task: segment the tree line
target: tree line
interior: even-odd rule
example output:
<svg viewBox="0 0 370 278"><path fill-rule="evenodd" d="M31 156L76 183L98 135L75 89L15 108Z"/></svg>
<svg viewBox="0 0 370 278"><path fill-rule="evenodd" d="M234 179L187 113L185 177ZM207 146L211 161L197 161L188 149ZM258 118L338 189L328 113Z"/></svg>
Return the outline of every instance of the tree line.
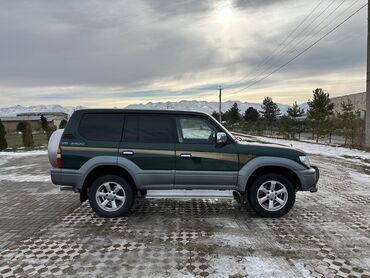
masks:
<svg viewBox="0 0 370 278"><path fill-rule="evenodd" d="M271 135L276 134L288 139L300 139L302 133L310 133L312 139L319 143L319 138L327 138L331 144L333 134L344 137L344 145L357 146L363 146L364 142L364 120L360 118L360 113L354 107L350 100L341 103L341 112L334 113L334 105L330 100L329 93L320 88L313 90L313 99L308 101L308 110L306 111L295 102L287 109L287 113L283 116L278 106L271 97L266 97L263 101L260 110L250 107L242 114L236 102L222 115L223 124L235 131L239 130L256 135ZM219 119L218 113L214 111L212 115L215 119Z"/></svg>
<svg viewBox="0 0 370 278"><path fill-rule="evenodd" d="M33 131L32 126L29 121L21 121L17 124L16 131L22 134L22 143L24 147L29 148L34 148ZM42 131L46 134L48 141L52 134L57 128L54 124L49 124L45 116L41 115L40 119L40 123ZM8 148L8 144L6 138L7 133L4 126L0 118L0 151L4 150ZM66 126L67 122L64 118L59 124L59 128L63 128Z"/></svg>

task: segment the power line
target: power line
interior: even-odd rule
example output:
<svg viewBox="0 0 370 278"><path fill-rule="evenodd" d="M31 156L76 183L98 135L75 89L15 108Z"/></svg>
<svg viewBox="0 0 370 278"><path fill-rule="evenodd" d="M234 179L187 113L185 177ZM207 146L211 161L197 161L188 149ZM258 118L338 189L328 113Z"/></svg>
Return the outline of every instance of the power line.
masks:
<svg viewBox="0 0 370 278"><path fill-rule="evenodd" d="M300 42L297 46L291 53L293 53L297 50L308 41L311 37L309 37L317 28L321 26L323 22L324 22L347 0L342 0L342 2L325 18L316 26L311 31L304 40ZM329 26L334 22L341 16L346 12L351 9L354 5L358 3L361 0L356 0L350 5L339 13L333 20L326 25L325 24L322 28L321 27L317 33L318 34L324 29L328 26Z"/></svg>
<svg viewBox="0 0 370 278"><path fill-rule="evenodd" d="M320 0L314 7L304 18L288 35L273 51L270 55L269 55L261 62L256 66L256 70L254 71L257 71L272 59L275 54L277 50L279 50L282 45L299 29L302 25L317 9L323 2L325 0ZM251 76L252 72L251 70L250 73L244 78L234 83L239 83L243 81L248 79ZM293 41L295 40L293 39L294 40L290 40L288 45Z"/></svg>
<svg viewBox="0 0 370 278"><path fill-rule="evenodd" d="M257 80L245 87L233 93L234 94L242 91L266 79L283 68L302 55L313 47L325 38L336 30L351 18L359 12L365 7L369 4L367 3L366 3L354 12L344 20L329 31L317 40L302 51L285 63L274 70L264 77Z"/></svg>
<svg viewBox="0 0 370 278"><path fill-rule="evenodd" d="M272 68L278 63L282 60L283 56L282 55L288 54L290 49L286 50L286 49L294 39L293 40L280 51L279 51L278 55L281 55L277 58L275 62L274 62L258 73L251 79L247 82L253 82L259 78L262 75ZM313 18L308 25L299 32L295 37L295 39L297 38L311 26L318 19L324 14L325 14L328 9L333 5L336 0L332 0L319 14L319 15ZM295 51L297 49L297 45L301 43L305 38L304 36L303 39L299 40L299 42L294 44L292 47ZM334 11L342 5L345 0L342 0L342 3L339 4L334 10ZM319 25L323 22L322 20ZM332 14L330 12L329 16ZM311 29L310 34L312 33ZM325 20L327 17L323 19ZM313 31L317 26L315 28L315 25Z"/></svg>

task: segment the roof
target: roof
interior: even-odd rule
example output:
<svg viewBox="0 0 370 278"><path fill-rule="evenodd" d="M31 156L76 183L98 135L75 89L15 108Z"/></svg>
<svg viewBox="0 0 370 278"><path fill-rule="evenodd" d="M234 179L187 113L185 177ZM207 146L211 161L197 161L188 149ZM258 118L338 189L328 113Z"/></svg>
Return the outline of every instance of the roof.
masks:
<svg viewBox="0 0 370 278"><path fill-rule="evenodd" d="M13 116L11 117L0 117L1 121L5 122L8 121L37 121L35 120L39 121L40 119L40 117L38 116Z"/></svg>
<svg viewBox="0 0 370 278"><path fill-rule="evenodd" d="M87 113L131 113L162 114L176 114L197 115L208 115L209 117L209 114L204 112L199 111L195 111L175 110L171 110L151 109L100 109L102 108L96 109L92 108L90 109L85 109L77 110L74 112Z"/></svg>
<svg viewBox="0 0 370 278"><path fill-rule="evenodd" d="M365 96L366 94L366 92L361 92L357 93L354 93L345 95L337 96L330 97L331 100L337 99L346 98L357 96Z"/></svg>
<svg viewBox="0 0 370 278"><path fill-rule="evenodd" d="M22 113L18 113L17 116L39 116L44 115L45 117L50 116L68 116L68 114L64 112L26 112Z"/></svg>
<svg viewBox="0 0 370 278"><path fill-rule="evenodd" d="M9 117L0 117L0 118L2 122L17 121L40 121L40 116L11 116ZM44 117L48 120L46 121L51 121L57 118L58 117L52 116L46 116Z"/></svg>

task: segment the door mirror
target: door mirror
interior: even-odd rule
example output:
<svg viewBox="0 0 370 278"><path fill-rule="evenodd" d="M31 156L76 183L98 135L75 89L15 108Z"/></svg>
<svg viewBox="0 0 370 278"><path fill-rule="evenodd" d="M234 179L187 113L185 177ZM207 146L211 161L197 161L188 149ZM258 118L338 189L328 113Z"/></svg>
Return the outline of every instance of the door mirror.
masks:
<svg viewBox="0 0 370 278"><path fill-rule="evenodd" d="M227 137L226 133L222 132L217 132L216 137L216 144L219 145L225 145L227 141Z"/></svg>

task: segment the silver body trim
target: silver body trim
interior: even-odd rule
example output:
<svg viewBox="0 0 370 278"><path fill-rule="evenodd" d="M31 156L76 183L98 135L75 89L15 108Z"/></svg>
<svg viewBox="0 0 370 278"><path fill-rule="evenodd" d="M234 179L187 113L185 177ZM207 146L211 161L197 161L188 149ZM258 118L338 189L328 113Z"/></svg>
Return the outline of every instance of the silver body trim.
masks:
<svg viewBox="0 0 370 278"><path fill-rule="evenodd" d="M312 168L308 169L304 166L292 160L286 158L272 157L258 157L251 160L242 167L239 172L213 171L186 171L164 170L142 170L133 162L123 157L109 156L97 156L86 162L79 170L63 169L55 168L51 170L51 176L54 184L73 186L78 189L82 189L84 181L90 172L97 167L110 165L115 166L119 166L126 170L132 177L138 189L193 189L236 190L241 192L245 191L248 180L252 173L261 167L268 166L278 166L290 169L298 176L301 184L301 190L309 190L316 185L318 173ZM175 181L180 179L181 183Z"/></svg>

